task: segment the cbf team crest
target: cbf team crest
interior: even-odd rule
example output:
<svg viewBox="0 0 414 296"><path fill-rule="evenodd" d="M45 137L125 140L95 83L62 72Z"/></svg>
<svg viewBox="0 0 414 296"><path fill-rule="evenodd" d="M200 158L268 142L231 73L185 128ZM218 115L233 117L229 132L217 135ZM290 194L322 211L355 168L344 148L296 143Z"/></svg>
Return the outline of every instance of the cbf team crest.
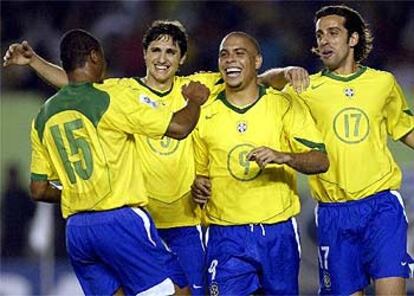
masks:
<svg viewBox="0 0 414 296"><path fill-rule="evenodd" d="M246 121L240 121L239 123L238 121L236 128L239 133L242 134L246 132L248 128L248 125Z"/></svg>
<svg viewBox="0 0 414 296"><path fill-rule="evenodd" d="M354 88L350 87L346 87L343 91L345 96L349 99L351 99L355 96L355 92Z"/></svg>

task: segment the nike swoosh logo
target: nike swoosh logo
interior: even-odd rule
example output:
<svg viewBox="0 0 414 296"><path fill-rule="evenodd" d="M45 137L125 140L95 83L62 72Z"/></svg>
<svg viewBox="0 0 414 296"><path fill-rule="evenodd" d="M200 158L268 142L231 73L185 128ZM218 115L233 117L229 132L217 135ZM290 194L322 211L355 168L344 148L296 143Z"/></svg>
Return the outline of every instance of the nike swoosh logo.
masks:
<svg viewBox="0 0 414 296"><path fill-rule="evenodd" d="M326 83L324 82L322 82L322 83L314 85L311 86L312 91L313 90L318 88L324 84Z"/></svg>
<svg viewBox="0 0 414 296"><path fill-rule="evenodd" d="M407 264L407 262L401 262L401 266L406 266Z"/></svg>
<svg viewBox="0 0 414 296"><path fill-rule="evenodd" d="M196 285L194 284L191 286L195 289L200 289L204 287L200 285Z"/></svg>
<svg viewBox="0 0 414 296"><path fill-rule="evenodd" d="M210 115L206 115L205 118L207 120L208 120L214 117L217 113L214 113Z"/></svg>

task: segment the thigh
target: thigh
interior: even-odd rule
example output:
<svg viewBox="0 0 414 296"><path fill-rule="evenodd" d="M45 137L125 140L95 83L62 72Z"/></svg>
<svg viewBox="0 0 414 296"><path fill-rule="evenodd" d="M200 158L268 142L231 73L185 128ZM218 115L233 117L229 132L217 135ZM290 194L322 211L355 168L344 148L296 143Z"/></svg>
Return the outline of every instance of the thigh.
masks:
<svg viewBox="0 0 414 296"><path fill-rule="evenodd" d="M293 218L288 221L270 225L264 225L265 230L262 238L258 240L258 251L261 257L261 263L262 269L261 282L266 295L299 295L299 285L298 281L299 275L300 252L301 254L298 228L297 227L296 220Z"/></svg>
<svg viewBox="0 0 414 296"><path fill-rule="evenodd" d="M87 242L95 257L106 266L110 267L126 294L131 294L135 295L151 289L165 289L170 292L174 291L173 285L169 277L170 272L166 263L173 255L167 250L159 237L151 218L143 209L126 207L121 209L116 210L105 213L97 213L89 214L94 218L86 223L87 235Z"/></svg>
<svg viewBox="0 0 414 296"><path fill-rule="evenodd" d="M408 225L403 204L400 194L395 191L387 191L380 194L375 205L375 211L371 220L364 234L364 239L365 243L364 254L366 268L373 279L388 278L393 277L408 278L410 274L409 263L413 261L407 252L407 237Z"/></svg>
<svg viewBox="0 0 414 296"><path fill-rule="evenodd" d="M318 206L316 219L317 223L318 253L319 270L320 292L321 295L344 294L351 294L357 291L361 290L369 284L369 277L364 268L359 219L358 215L352 214L347 208L341 207L324 207Z"/></svg>
<svg viewBox="0 0 414 296"><path fill-rule="evenodd" d="M116 273L112 269L112 268L101 261L99 257L95 255L94 251L90 247L85 238L87 234L87 229L84 227L74 227L68 226L66 230L67 235L66 242L69 259L79 282L85 295L110 295L114 294L121 284Z"/></svg>
<svg viewBox="0 0 414 296"><path fill-rule="evenodd" d="M246 236L247 232L244 226L210 226L208 231L207 254L207 276L209 295L249 295L259 288L258 272L259 264L249 253L249 246L246 246Z"/></svg>
<svg viewBox="0 0 414 296"><path fill-rule="evenodd" d="M188 227L181 227L159 230L160 236L175 255L177 260L171 263L172 268L176 270L173 281L176 277L178 282L184 282L188 284L192 292L192 295L205 295L206 287L206 283L205 274L206 270L205 265L205 250L202 238L201 226L190 226ZM179 278L184 277L184 280Z"/></svg>

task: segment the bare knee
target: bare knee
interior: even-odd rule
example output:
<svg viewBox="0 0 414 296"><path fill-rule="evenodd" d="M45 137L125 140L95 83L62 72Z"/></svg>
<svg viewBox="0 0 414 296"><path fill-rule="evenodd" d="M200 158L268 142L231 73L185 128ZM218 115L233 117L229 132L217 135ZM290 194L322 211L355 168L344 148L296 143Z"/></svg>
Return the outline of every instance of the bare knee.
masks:
<svg viewBox="0 0 414 296"><path fill-rule="evenodd" d="M398 277L388 277L390 278L385 278L377 279L375 282L375 294L378 296L378 295L385 296L406 295L406 282L404 278Z"/></svg>

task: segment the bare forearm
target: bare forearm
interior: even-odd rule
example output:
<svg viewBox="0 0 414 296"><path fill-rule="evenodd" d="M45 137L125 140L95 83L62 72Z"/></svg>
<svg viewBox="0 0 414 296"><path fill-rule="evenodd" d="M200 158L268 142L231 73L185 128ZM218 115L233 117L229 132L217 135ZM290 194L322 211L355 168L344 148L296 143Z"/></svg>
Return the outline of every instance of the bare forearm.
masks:
<svg viewBox="0 0 414 296"><path fill-rule="evenodd" d="M200 105L194 103L189 100L186 107L174 113L174 114L170 123L167 131L166 136L177 139L183 139L189 135L196 125L199 118L200 112Z"/></svg>
<svg viewBox="0 0 414 296"><path fill-rule="evenodd" d="M29 65L36 73L39 76L46 82L57 88L60 88L68 84L68 79L66 74L64 70L60 67L45 60L41 57L35 54L32 61Z"/></svg>
<svg viewBox="0 0 414 296"><path fill-rule="evenodd" d="M284 75L284 69L282 68L274 68L267 71L266 71L258 76L259 80L259 83L264 85L266 86L270 86L281 91L284 87L288 82Z"/></svg>
<svg viewBox="0 0 414 296"><path fill-rule="evenodd" d="M34 201L38 201L50 203L59 203L61 200L61 190L60 190L53 186L48 182L32 182L31 187L31 194L32 198Z"/></svg>
<svg viewBox="0 0 414 296"><path fill-rule="evenodd" d="M312 151L307 153L293 154L289 154L290 160L286 162L287 165L300 172L304 174L314 174L323 173L327 171L329 167L329 162L328 158L326 154L318 151Z"/></svg>
<svg viewBox="0 0 414 296"><path fill-rule="evenodd" d="M413 149L414 149L414 130L412 130L412 131L408 133L408 134L401 138L401 141L409 147Z"/></svg>

